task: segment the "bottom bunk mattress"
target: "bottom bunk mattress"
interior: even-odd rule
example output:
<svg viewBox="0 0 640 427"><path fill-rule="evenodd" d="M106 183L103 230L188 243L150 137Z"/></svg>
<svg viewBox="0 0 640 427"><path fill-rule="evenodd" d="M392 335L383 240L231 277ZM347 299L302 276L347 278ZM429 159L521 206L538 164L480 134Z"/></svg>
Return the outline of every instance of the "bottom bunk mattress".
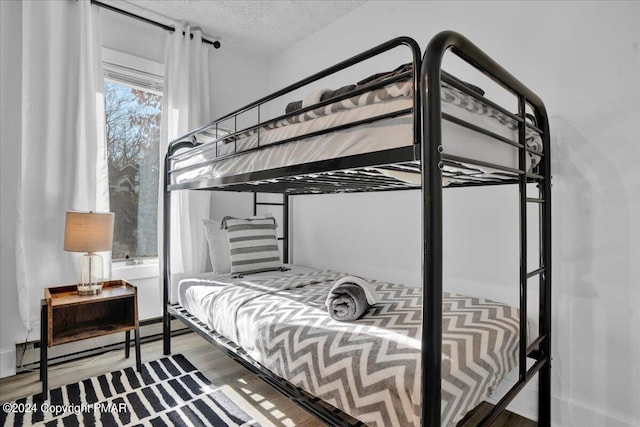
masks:
<svg viewBox="0 0 640 427"><path fill-rule="evenodd" d="M420 386L422 289L381 282L371 282L381 301L373 306L358 320L346 322L333 320L329 315L325 303L331 286L346 274L291 266L291 270L248 275L239 278L209 273L182 280L179 286L179 302L189 312L212 329L238 345L252 358L270 371L371 426L420 426L421 399ZM443 294L442 417L442 425L454 425L483 400L509 371L516 366L519 334L519 309L501 303L454 294Z"/></svg>

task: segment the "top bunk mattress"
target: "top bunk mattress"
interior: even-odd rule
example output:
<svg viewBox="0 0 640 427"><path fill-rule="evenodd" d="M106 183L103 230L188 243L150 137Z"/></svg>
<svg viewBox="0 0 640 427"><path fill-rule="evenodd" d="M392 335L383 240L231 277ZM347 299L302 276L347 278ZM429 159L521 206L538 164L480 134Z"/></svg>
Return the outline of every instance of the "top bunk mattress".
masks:
<svg viewBox="0 0 640 427"><path fill-rule="evenodd" d="M182 280L179 285L179 301L184 308L214 331L235 343L254 360L281 377L371 426L420 426L421 311L422 289L381 282L371 282L382 302L370 307L367 313L358 320L347 322L333 320L327 313L325 301L332 284L346 274L289 265L291 271L259 273L233 279L228 275L206 273ZM442 415L443 425L454 426L470 410L477 406L498 383L517 363L519 312L517 308L483 299L444 293L443 298Z"/></svg>
<svg viewBox="0 0 640 427"><path fill-rule="evenodd" d="M234 136L216 138L206 133L196 134L196 140L203 144L172 158L170 184L177 185L207 180L213 182L228 177L368 153L379 152L412 145L414 141L413 116L413 81L409 78L315 108L313 102L321 102L324 91L311 92L299 105L305 109L301 114L292 111L290 115ZM471 95L444 82L442 88L442 111L444 117L453 117L458 120L486 130L500 137L514 142L518 141L518 124L513 118L482 102L480 97ZM443 120L443 149L448 154L474 159L512 169L519 169L518 149L483 133L477 132L450 120ZM542 152L541 135L527 126L526 141L528 148ZM538 155L529 151L526 158L528 171L532 170L540 160ZM496 171L486 167L473 169L479 173L491 174ZM408 176L408 183L419 183L419 177ZM409 157L407 161L417 160Z"/></svg>

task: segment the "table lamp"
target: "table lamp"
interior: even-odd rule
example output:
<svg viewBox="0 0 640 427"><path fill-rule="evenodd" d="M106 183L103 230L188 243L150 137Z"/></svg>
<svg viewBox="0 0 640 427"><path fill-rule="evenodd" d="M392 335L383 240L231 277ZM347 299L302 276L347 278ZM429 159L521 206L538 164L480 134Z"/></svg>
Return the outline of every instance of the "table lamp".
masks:
<svg viewBox="0 0 640 427"><path fill-rule="evenodd" d="M77 287L79 295L93 295L101 292L103 284L103 258L93 252L108 251L112 250L113 237L114 217L113 213L66 211L64 250L71 252L87 252L78 259L78 282Z"/></svg>

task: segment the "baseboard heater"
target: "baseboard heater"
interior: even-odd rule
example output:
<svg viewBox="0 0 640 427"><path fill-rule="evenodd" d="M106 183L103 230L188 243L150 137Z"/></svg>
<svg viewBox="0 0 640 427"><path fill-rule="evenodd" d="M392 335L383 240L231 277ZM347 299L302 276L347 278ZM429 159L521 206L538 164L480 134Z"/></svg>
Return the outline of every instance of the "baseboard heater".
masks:
<svg viewBox="0 0 640 427"><path fill-rule="evenodd" d="M40 340L35 340L16 344L16 374L33 371L39 369L40 365L39 359L41 342ZM124 350L125 344L123 332L121 341L84 350L66 353L61 355L48 358L48 365L53 366L72 361L88 357L97 356L115 350ZM162 325L162 317L157 317L139 321L141 336L140 340L142 344L155 341L162 340L162 332L153 333L145 336L144 329L154 325ZM172 332L172 336L177 336L193 332L179 321L172 319ZM31 357L25 357L28 353L32 352ZM173 326L175 322L175 329Z"/></svg>

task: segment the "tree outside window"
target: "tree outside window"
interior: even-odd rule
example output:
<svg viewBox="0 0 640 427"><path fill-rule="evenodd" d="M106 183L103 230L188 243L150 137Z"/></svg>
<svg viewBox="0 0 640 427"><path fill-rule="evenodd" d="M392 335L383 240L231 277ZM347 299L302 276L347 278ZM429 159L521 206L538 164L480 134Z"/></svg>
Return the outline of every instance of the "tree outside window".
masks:
<svg viewBox="0 0 640 427"><path fill-rule="evenodd" d="M131 258L135 259L158 256L157 227L157 215L159 180L159 150L162 95L110 81L105 81L105 103L110 203L111 211L115 213L115 219L112 258L116 260Z"/></svg>

